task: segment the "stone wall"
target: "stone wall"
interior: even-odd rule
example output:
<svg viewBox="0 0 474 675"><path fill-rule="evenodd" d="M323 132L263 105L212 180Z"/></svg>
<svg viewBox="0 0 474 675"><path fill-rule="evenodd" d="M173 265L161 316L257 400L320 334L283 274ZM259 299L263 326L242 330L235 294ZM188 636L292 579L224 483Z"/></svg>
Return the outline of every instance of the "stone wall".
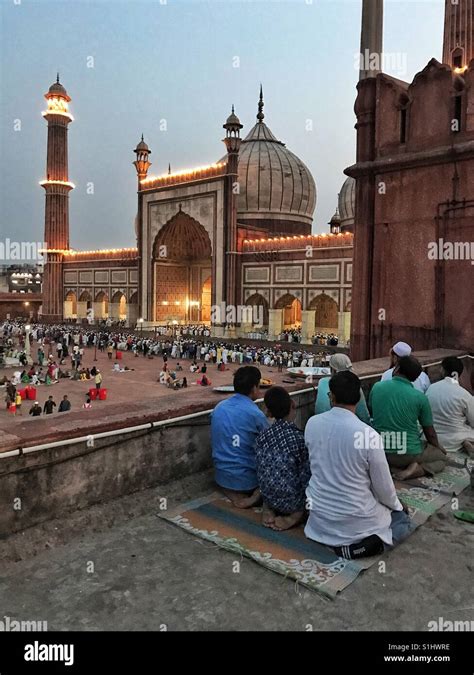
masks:
<svg viewBox="0 0 474 675"><path fill-rule="evenodd" d="M19 531L53 518L65 516L70 512L195 473L211 466L209 414L200 417L161 427L96 440L91 448L84 442L41 450L18 457L5 458L0 460L0 539ZM297 412L296 423L303 428L314 407L315 390L296 395Z"/></svg>

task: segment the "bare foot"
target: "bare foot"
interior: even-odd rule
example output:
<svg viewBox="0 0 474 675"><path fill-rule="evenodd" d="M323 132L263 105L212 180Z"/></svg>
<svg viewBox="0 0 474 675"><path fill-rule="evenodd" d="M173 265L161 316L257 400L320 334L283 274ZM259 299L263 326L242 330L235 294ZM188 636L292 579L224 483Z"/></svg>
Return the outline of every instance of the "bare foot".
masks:
<svg viewBox="0 0 474 675"><path fill-rule="evenodd" d="M261 501L261 494L259 488L256 488L250 496L244 493L239 492L222 488L220 488L224 494L231 502L236 508L246 509L256 505Z"/></svg>
<svg viewBox="0 0 474 675"><path fill-rule="evenodd" d="M474 459L474 442L468 441L467 440L463 442L463 448L471 459Z"/></svg>
<svg viewBox="0 0 474 675"><path fill-rule="evenodd" d="M304 517L305 513L304 511L300 511L284 516L276 517L273 525L271 525L272 529L279 531L287 530L301 523Z"/></svg>
<svg viewBox="0 0 474 675"><path fill-rule="evenodd" d="M260 489L256 488L252 495L233 501L233 503L237 508L246 509L260 504L262 500Z"/></svg>
<svg viewBox="0 0 474 675"><path fill-rule="evenodd" d="M275 518L275 513L264 501L262 512L262 525L266 527L270 527L274 524Z"/></svg>
<svg viewBox="0 0 474 675"><path fill-rule="evenodd" d="M410 464L406 469L399 472L394 473L393 475L396 480L403 481L407 480L411 478L416 478L425 475L425 471L418 463L414 462L415 463Z"/></svg>

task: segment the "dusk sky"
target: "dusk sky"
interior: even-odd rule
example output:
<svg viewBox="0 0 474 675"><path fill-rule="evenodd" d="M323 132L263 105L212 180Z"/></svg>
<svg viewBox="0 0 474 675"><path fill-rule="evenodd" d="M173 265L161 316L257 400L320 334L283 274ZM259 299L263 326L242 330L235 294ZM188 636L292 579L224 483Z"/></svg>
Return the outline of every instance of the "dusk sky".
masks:
<svg viewBox="0 0 474 675"><path fill-rule="evenodd" d="M70 106L75 119L69 126L69 176L76 186L70 196L71 247L80 248L135 246L134 223L137 200L133 150L142 132L152 151L150 175L166 173L169 161L174 170L212 163L225 155L223 124L233 103L247 134L255 121L260 81L264 87L265 120L272 132L308 165L317 183L318 196L313 229L318 232L326 231L344 178L343 169L355 161L354 105L358 72L354 64L360 41L361 0L291 0L287 2L259 0L132 0L20 0L1 1L1 143L2 169L0 214L2 239L42 241L44 221L44 192L37 182L45 177L47 125L41 115L46 103L43 96L56 77L56 71L72 99ZM407 72L386 71L408 81L433 57L441 59L444 0L387 0L385 4L385 52L407 56ZM94 195L86 194L87 183L94 183ZM21 120L21 130L14 130L15 120ZM167 130L160 130L160 120L166 120ZM310 119L314 130L306 130Z"/></svg>

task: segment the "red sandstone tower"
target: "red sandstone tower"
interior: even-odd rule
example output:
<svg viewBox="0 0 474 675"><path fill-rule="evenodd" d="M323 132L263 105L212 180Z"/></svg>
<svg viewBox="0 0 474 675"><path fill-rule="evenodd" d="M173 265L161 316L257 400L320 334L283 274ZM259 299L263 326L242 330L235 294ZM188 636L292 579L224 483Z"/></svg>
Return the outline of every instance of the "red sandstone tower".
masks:
<svg viewBox="0 0 474 675"><path fill-rule="evenodd" d="M238 271L237 260L237 219L236 196L234 188L238 180L238 172L239 152L241 145L240 131L243 127L232 106L232 111L223 127L226 131L226 136L224 140L227 150L227 164L226 197L227 210L226 217L226 253L227 257L225 263L225 281L224 296L227 306L237 306L237 275ZM261 89L259 109L263 119L263 97Z"/></svg>
<svg viewBox="0 0 474 675"><path fill-rule="evenodd" d="M136 231L138 254L138 278L142 279L142 267L144 263L142 252L142 200L140 196L141 185L141 181L147 177L148 170L152 164L149 160L149 155L152 153L145 141L142 133L141 140L137 145L134 151L136 155L136 159L133 163L136 169L138 182L138 207L136 219ZM138 291L138 305L139 317L143 317L145 305L151 303L151 297L144 300L142 296L141 284L139 284Z"/></svg>
<svg viewBox="0 0 474 675"><path fill-rule="evenodd" d="M58 74L57 80L49 89L45 96L47 103L47 110L42 113L48 124L47 162L46 179L40 183L46 191L44 240L46 244L47 252L43 283L43 319L52 322L61 320L63 315L63 286L62 273L63 251L69 249L69 191L75 187L68 179L68 144L67 139L68 125L73 119L69 111L70 98L65 89L60 83Z"/></svg>
<svg viewBox="0 0 474 675"><path fill-rule="evenodd" d="M454 3L453 0L446 0L443 54L443 62L460 71L466 69L470 62L474 57L474 0L458 0Z"/></svg>

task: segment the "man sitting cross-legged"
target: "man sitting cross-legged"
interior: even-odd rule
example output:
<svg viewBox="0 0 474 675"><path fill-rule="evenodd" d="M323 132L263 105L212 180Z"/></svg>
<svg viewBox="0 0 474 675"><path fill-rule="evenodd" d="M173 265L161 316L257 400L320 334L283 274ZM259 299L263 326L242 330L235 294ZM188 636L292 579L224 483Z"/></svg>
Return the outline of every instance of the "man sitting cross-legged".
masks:
<svg viewBox="0 0 474 675"><path fill-rule="evenodd" d="M433 423L432 411L427 396L416 389L413 384L419 376L422 369L420 364L413 356L406 356L399 359L391 380L377 383L372 388L369 399L369 404L372 408L374 428L382 435L388 462L398 480L405 480L426 475L431 476L442 471L448 462L446 452L439 442ZM420 436L420 426L427 440L423 441Z"/></svg>
<svg viewBox="0 0 474 675"><path fill-rule="evenodd" d="M459 379L463 372L463 362L458 358L453 356L443 359L441 366L444 379L431 385L426 394L431 406L433 415L434 427L445 450L449 452L454 452L464 449L474 460L474 397L460 384Z"/></svg>
<svg viewBox="0 0 474 675"><path fill-rule="evenodd" d="M332 547L338 555L350 559L380 554L384 549L384 545L390 546L403 540L412 530L410 521L396 493L379 434L356 416L355 411L360 398L361 383L358 377L350 371L341 371L332 377L329 384L332 410L310 418L305 429L305 440L308 448L311 468L311 477L306 493L308 498L307 503L310 512L304 534L309 538Z"/></svg>
<svg viewBox="0 0 474 675"><path fill-rule="evenodd" d="M275 386L270 388L265 394L264 401L270 415L276 420L269 428L261 432L257 439L256 448L256 464L259 486L264 501L262 517L262 524L276 530L286 530L300 523L305 515L305 492L310 476L309 460L303 434L292 421L295 410L294 402L284 388Z"/></svg>
<svg viewBox="0 0 474 675"><path fill-rule="evenodd" d="M234 375L234 387L235 395L217 405L211 415L211 441L216 483L237 508L248 508L260 502L261 498L257 478L255 460L255 444L258 434L270 425L264 414L254 402L260 395L259 387L261 376L260 370L252 365L238 368Z"/></svg>

